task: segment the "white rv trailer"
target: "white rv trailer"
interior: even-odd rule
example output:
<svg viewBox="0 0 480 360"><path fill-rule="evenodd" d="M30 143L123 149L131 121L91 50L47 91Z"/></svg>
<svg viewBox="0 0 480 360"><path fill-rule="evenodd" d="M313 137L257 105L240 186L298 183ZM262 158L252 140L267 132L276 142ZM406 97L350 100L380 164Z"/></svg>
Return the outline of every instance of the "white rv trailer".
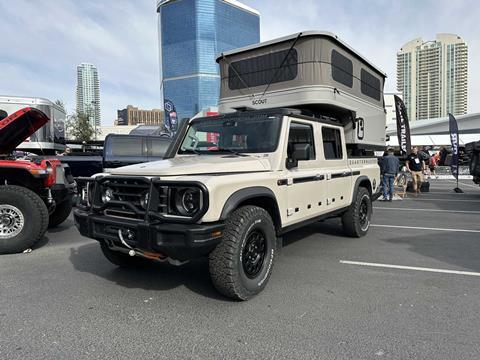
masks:
<svg viewBox="0 0 480 360"><path fill-rule="evenodd" d="M365 150L383 150L385 146L385 111L383 93L386 74L371 63L332 33L316 31L308 31L223 53L216 58L220 66L221 84L219 111L224 114L238 109L293 108L301 109L317 117L327 117L342 124L345 130L346 141L353 155L358 154Z"/></svg>
<svg viewBox="0 0 480 360"><path fill-rule="evenodd" d="M54 154L58 151L62 153L65 149L65 127L66 113L62 108L47 99L31 97L5 96L0 96L0 110L4 111L9 115L21 109L28 107L39 109L49 117L50 121L17 147L17 149L31 152L39 154Z"/></svg>

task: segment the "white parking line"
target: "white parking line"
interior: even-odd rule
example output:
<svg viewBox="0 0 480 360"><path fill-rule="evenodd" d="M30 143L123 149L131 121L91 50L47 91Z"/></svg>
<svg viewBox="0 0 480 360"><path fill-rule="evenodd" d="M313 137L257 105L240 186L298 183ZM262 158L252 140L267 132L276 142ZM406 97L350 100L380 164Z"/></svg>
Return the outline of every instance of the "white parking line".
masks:
<svg viewBox="0 0 480 360"><path fill-rule="evenodd" d="M431 268L417 267L397 265L386 264L374 263L361 262L353 261L340 260L340 263L344 264L361 266L383 268L390 268L395 269L408 270L428 272L441 273L461 275L472 276L480 277L480 273L476 272L461 271L440 269Z"/></svg>
<svg viewBox="0 0 480 360"><path fill-rule="evenodd" d="M411 208L407 208L387 207L373 207L373 209L389 210L408 211L415 211L436 212L443 212L454 213L475 214L480 214L480 211L471 211L453 210L433 209L427 209Z"/></svg>
<svg viewBox="0 0 480 360"><path fill-rule="evenodd" d="M459 185L460 189L463 186L474 188L478 190L480 190L480 187L477 185L469 184L460 182ZM449 183L455 184L456 186L456 181L452 180L444 180L447 181Z"/></svg>
<svg viewBox="0 0 480 360"><path fill-rule="evenodd" d="M408 226L390 225L376 224L372 224L371 227L390 228L408 229L421 230L437 231L450 232L459 232L476 233L480 233L480 230L457 229L447 228L439 228L419 227Z"/></svg>
<svg viewBox="0 0 480 360"><path fill-rule="evenodd" d="M480 202L480 200L455 199L435 198L430 198L420 197L418 198L406 198L403 200L412 201L435 201L454 202Z"/></svg>

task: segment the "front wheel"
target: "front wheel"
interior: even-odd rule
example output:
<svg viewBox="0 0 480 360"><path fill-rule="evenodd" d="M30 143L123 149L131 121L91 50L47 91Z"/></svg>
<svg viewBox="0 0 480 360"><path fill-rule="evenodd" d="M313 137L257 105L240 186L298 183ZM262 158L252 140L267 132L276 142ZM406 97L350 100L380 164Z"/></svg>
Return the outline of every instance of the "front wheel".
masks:
<svg viewBox="0 0 480 360"><path fill-rule="evenodd" d="M365 187L360 187L349 209L342 217L342 221L344 232L351 237L362 237L366 235L369 230L372 212L372 204L370 192Z"/></svg>
<svg viewBox="0 0 480 360"><path fill-rule="evenodd" d="M228 297L238 300L247 300L262 291L265 287L271 274L276 252L276 235L273 222L268 212L261 208L254 206L246 206L236 210L227 220L222 241L209 256L209 265L212 282L218 291Z"/></svg>
<svg viewBox="0 0 480 360"><path fill-rule="evenodd" d="M0 186L0 254L16 253L24 251L34 245L44 234L47 228L48 220L48 211L42 199L35 193L28 189L19 186L9 185L4 186Z"/></svg>

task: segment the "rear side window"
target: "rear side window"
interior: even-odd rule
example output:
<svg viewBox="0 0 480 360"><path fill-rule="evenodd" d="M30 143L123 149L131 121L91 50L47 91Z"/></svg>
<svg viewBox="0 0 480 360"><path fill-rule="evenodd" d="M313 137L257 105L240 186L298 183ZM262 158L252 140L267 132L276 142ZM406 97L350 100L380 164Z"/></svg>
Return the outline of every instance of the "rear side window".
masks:
<svg viewBox="0 0 480 360"><path fill-rule="evenodd" d="M363 69L361 71L361 92L365 95L370 97L380 102L381 96L381 88L380 90L381 84L380 79Z"/></svg>
<svg viewBox="0 0 480 360"><path fill-rule="evenodd" d="M324 151L324 155L326 160L337 160L343 158L342 145L341 134L339 130L334 128L322 127L322 134Z"/></svg>
<svg viewBox="0 0 480 360"><path fill-rule="evenodd" d="M109 140L110 144L110 148L108 152L113 156L143 156L143 139L136 137L114 137Z"/></svg>
<svg viewBox="0 0 480 360"><path fill-rule="evenodd" d="M288 152L288 157L291 158L295 144L310 144L310 155L309 160L315 160L315 145L314 140L313 129L311 125L304 124L295 122L291 122L290 126L288 144L287 150Z"/></svg>
<svg viewBox="0 0 480 360"><path fill-rule="evenodd" d="M331 58L332 78L336 81L342 84L351 88L353 85L353 65L352 61L335 50L332 50Z"/></svg>
<svg viewBox="0 0 480 360"><path fill-rule="evenodd" d="M162 157L164 156L169 147L171 143L171 142L164 139L151 138L151 156Z"/></svg>

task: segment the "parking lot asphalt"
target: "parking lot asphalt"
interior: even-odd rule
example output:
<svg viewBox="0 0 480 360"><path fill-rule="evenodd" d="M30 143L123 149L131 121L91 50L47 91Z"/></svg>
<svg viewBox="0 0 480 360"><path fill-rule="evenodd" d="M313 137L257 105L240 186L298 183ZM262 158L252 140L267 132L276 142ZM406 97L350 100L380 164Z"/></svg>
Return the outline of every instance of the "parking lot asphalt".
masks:
<svg viewBox="0 0 480 360"><path fill-rule="evenodd" d="M211 284L206 261L196 261L180 267L158 264L133 270L118 269L104 259L96 242L80 237L71 219L59 228L47 233L41 244L29 254L0 256L0 359L335 359L480 359L480 189L468 180L461 181L464 194L453 193L454 182L446 180L431 180L431 192L416 198L409 196L404 201L374 202L373 226L366 237L359 239L344 237L337 219L315 224L287 235L269 283L264 292L248 302L233 302L218 295Z"/></svg>

